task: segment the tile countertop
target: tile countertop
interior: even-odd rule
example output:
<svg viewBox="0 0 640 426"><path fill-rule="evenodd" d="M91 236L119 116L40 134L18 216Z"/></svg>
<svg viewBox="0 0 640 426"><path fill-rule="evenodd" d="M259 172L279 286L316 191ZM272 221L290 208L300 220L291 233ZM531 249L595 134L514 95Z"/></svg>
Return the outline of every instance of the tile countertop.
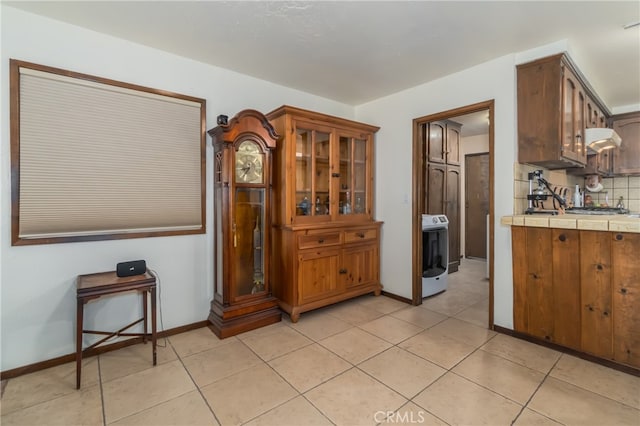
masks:
<svg viewBox="0 0 640 426"><path fill-rule="evenodd" d="M622 232L640 233L640 218L626 215L577 215L573 214L555 215L541 215L521 215L503 216L500 221L501 225L516 226L546 227L551 228L574 229L603 231Z"/></svg>

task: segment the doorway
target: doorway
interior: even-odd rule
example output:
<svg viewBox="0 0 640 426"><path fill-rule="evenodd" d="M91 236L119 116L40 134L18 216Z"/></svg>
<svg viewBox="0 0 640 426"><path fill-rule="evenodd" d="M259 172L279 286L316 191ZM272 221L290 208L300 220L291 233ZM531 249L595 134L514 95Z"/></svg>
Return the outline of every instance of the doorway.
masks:
<svg viewBox="0 0 640 426"><path fill-rule="evenodd" d="M412 279L412 304L417 305L422 304L422 226L421 222L422 214L426 213L428 193L427 183L429 156L425 142L425 134L426 124L438 121L447 120L455 121L460 118L477 113L483 113L486 118L484 124L484 131L488 140L484 153L488 152L488 210L490 217L493 217L494 205L494 184L493 180L494 168L494 100L487 101L413 119L413 183L412 254L413 258ZM494 229L493 221L489 219L488 232L488 246L487 261L489 279L488 322L489 328L493 328L493 257L494 243L493 239ZM465 215L465 209L461 206L455 211L461 215ZM486 221L486 214L481 217ZM466 222L466 217L462 222ZM460 235L464 238L464 234Z"/></svg>
<svg viewBox="0 0 640 426"><path fill-rule="evenodd" d="M477 154L465 154L465 219L464 242L465 248L464 252L466 258L487 259L487 216L489 213L489 153L481 153Z"/></svg>

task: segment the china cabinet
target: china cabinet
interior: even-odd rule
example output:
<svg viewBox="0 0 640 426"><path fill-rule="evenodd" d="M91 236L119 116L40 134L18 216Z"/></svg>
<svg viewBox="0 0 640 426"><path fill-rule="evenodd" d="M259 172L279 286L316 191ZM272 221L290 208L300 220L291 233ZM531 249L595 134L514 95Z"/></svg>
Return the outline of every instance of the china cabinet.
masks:
<svg viewBox="0 0 640 426"><path fill-rule="evenodd" d="M271 255L270 249L271 231L272 155L278 136L264 115L255 110L244 110L228 121L225 116L218 117L220 125L208 131L212 139L214 151L213 177L214 237L214 298L211 303L209 319L212 329L218 337L223 338L280 321L282 316L276 300L272 293L270 279Z"/></svg>
<svg viewBox="0 0 640 426"><path fill-rule="evenodd" d="M274 201L272 282L274 294L278 299L281 307L295 323L303 312L366 293L380 294L379 261L380 222L375 222L373 216L373 138L377 127L289 106L283 106L266 115L281 136L276 148L274 160Z"/></svg>

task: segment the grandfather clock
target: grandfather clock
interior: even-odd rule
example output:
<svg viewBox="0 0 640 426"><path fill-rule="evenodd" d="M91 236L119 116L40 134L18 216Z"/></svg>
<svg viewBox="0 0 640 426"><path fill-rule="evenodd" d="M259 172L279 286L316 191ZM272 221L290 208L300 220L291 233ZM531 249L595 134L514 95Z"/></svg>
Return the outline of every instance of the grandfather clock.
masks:
<svg viewBox="0 0 640 426"><path fill-rule="evenodd" d="M272 152L279 137L264 115L254 110L243 110L230 120L225 116L218 116L218 126L208 131L212 139L214 151L214 287L214 296L208 318L217 337L224 338L280 321L281 315L276 298L272 296L269 280L270 253Z"/></svg>

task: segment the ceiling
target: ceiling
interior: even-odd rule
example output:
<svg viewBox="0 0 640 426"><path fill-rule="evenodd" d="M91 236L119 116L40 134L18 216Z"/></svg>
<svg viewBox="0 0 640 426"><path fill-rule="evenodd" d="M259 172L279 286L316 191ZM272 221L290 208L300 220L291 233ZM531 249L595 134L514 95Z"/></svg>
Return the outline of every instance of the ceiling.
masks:
<svg viewBox="0 0 640 426"><path fill-rule="evenodd" d="M625 25L640 21L640 2L634 1L543 1L497 1L446 2L426 1L337 1L288 2L282 1L192 1L69 1L3 1L7 5L221 67L351 105L358 105L456 72L507 54L523 51L566 39L572 53L579 57L581 69L606 105L611 109L640 103L640 28L622 29Z"/></svg>

